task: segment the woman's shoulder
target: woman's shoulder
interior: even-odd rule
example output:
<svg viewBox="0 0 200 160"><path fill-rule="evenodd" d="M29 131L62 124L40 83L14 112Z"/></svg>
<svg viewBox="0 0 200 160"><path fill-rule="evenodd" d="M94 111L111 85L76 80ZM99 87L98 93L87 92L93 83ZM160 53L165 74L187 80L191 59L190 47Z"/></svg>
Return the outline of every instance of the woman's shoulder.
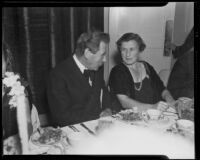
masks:
<svg viewBox="0 0 200 160"><path fill-rule="evenodd" d="M117 81L115 80L119 81L127 79L127 80L130 79L131 76L127 67L122 63L118 64L112 68L109 78L109 81Z"/></svg>
<svg viewBox="0 0 200 160"><path fill-rule="evenodd" d="M144 66L148 66L152 67L152 66L149 62L142 60L138 61L144 65Z"/></svg>
<svg viewBox="0 0 200 160"><path fill-rule="evenodd" d="M121 63L116 65L112 68L111 72L118 73L124 72L128 69L127 68L123 63Z"/></svg>
<svg viewBox="0 0 200 160"><path fill-rule="evenodd" d="M141 60L140 62L143 64L146 70L150 75L154 69L154 67L149 63L145 61Z"/></svg>

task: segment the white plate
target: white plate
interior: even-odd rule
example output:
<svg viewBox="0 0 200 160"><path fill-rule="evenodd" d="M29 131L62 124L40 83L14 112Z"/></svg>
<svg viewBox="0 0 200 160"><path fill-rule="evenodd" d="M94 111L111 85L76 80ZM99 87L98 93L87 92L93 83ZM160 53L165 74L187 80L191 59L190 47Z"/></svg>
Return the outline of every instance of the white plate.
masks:
<svg viewBox="0 0 200 160"><path fill-rule="evenodd" d="M177 120L177 123L176 121L178 129L185 130L194 130L194 122L189 120L183 119L179 119L181 120Z"/></svg>
<svg viewBox="0 0 200 160"><path fill-rule="evenodd" d="M82 132L74 132L70 134L69 133L68 137L71 145L75 145L79 143L87 137L88 137L88 134L86 134Z"/></svg>
<svg viewBox="0 0 200 160"><path fill-rule="evenodd" d="M37 140L40 138L40 135L38 131L35 132L31 135L30 140L33 144L37 146L46 147L57 144L64 140L64 142L67 142L67 133L65 133L62 129L61 132L62 130L61 136L59 141L54 142L46 144L45 143L41 143ZM46 127L51 130L57 130L55 128L51 127Z"/></svg>

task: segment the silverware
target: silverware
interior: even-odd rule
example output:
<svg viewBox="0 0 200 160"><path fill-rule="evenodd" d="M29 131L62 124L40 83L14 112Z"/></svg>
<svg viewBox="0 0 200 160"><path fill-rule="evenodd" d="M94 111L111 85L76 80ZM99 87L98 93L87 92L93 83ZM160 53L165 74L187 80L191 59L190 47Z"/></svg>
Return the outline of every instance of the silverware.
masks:
<svg viewBox="0 0 200 160"><path fill-rule="evenodd" d="M111 116L112 118L116 118L116 116L112 115Z"/></svg>
<svg viewBox="0 0 200 160"><path fill-rule="evenodd" d="M71 126L78 132L80 132L75 126Z"/></svg>
<svg viewBox="0 0 200 160"><path fill-rule="evenodd" d="M74 127L70 125L70 126L67 127L71 128L74 132L78 132L77 131Z"/></svg>
<svg viewBox="0 0 200 160"><path fill-rule="evenodd" d="M72 125L68 126L76 132L81 132L74 126Z"/></svg>
<svg viewBox="0 0 200 160"><path fill-rule="evenodd" d="M95 133L88 128L85 124L81 123L80 125L87 130L90 134L95 135Z"/></svg>

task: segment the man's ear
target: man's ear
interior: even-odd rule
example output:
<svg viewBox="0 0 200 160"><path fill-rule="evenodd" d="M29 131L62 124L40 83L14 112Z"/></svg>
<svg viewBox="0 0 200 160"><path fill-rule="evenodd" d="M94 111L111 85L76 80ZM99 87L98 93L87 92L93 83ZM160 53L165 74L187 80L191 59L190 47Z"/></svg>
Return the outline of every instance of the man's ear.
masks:
<svg viewBox="0 0 200 160"><path fill-rule="evenodd" d="M84 56L88 59L90 58L92 54L90 50L87 48L86 48L84 52Z"/></svg>

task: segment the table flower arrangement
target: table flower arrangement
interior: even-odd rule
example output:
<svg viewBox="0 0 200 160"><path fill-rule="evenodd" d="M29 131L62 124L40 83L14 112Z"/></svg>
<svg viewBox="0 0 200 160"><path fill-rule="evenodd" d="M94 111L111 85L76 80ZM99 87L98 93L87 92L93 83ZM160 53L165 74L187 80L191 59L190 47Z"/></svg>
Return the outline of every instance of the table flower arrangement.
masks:
<svg viewBox="0 0 200 160"><path fill-rule="evenodd" d="M3 81L4 88L10 90L10 92L8 94L10 98L9 104L11 108L16 107L17 107L17 98L21 95L22 95L26 96L27 94L26 90L25 89L25 88L28 84L21 78L20 78L19 74L15 74L12 72L6 72Z"/></svg>

